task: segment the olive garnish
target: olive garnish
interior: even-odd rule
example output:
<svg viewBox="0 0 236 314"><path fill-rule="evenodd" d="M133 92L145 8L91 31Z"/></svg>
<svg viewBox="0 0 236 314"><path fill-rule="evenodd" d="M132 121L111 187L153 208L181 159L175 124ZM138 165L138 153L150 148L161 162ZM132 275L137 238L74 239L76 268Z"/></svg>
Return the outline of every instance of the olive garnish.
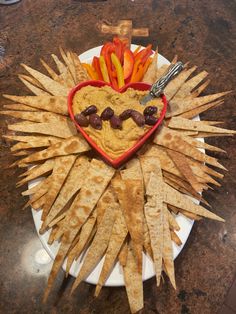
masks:
<svg viewBox="0 0 236 314"><path fill-rule="evenodd" d="M105 108L101 114L101 119L104 120L110 120L111 118L114 114L114 110L112 108L108 107L106 108Z"/></svg>
<svg viewBox="0 0 236 314"><path fill-rule="evenodd" d="M145 122L146 124L151 126L156 124L156 123L158 119L159 118L154 117L156 116L150 115L145 115Z"/></svg>
<svg viewBox="0 0 236 314"><path fill-rule="evenodd" d="M135 110L132 110L131 116L134 122L140 127L144 126L145 122L145 119L143 115L139 112Z"/></svg>
<svg viewBox="0 0 236 314"><path fill-rule="evenodd" d="M126 109L128 110L124 110L119 116L120 119L122 120L126 120L131 117L132 111L132 109Z"/></svg>
<svg viewBox="0 0 236 314"><path fill-rule="evenodd" d="M122 127L122 121L117 115L113 115L110 120L110 124L113 129L121 129Z"/></svg>
<svg viewBox="0 0 236 314"><path fill-rule="evenodd" d="M156 112L157 114L157 107L153 106L148 106L144 109L143 114L145 115L149 115L150 116L155 114Z"/></svg>
<svg viewBox="0 0 236 314"><path fill-rule="evenodd" d="M97 113L97 107L94 105L92 105L88 107L80 113L82 113L82 114L86 116L89 115L96 113Z"/></svg>
<svg viewBox="0 0 236 314"><path fill-rule="evenodd" d="M89 121L88 120L84 114L80 113L81 114L76 114L74 118L75 118L75 120L79 125L83 127L87 127L89 125Z"/></svg>
<svg viewBox="0 0 236 314"><path fill-rule="evenodd" d="M102 128L102 121L99 115L98 115L94 113L93 115L92 113L89 117L89 122L92 127L96 129L101 130Z"/></svg>

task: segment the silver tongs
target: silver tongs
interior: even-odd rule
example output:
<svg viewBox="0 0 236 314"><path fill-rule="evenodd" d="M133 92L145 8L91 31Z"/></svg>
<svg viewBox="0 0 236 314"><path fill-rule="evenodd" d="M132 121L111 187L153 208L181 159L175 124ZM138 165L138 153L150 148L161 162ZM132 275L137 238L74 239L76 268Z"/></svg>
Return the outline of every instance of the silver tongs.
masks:
<svg viewBox="0 0 236 314"><path fill-rule="evenodd" d="M158 97L162 94L164 93L164 89L171 80L175 77L182 71L184 66L182 62L180 61L175 64L171 66L170 67L166 73L158 80L152 85L148 95L144 96L140 101L140 104L144 105L149 101L156 97Z"/></svg>

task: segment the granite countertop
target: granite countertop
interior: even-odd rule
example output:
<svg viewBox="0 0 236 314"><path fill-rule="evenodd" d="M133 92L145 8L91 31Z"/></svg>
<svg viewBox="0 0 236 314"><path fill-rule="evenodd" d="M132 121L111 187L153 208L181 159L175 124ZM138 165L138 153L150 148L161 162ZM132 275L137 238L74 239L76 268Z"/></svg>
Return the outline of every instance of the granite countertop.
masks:
<svg viewBox="0 0 236 314"><path fill-rule="evenodd" d="M79 53L99 45L113 36L100 33L96 24L102 20L115 24L121 19L133 19L133 27L149 27L150 37L133 38L133 43L159 45L160 53L170 60L177 53L180 60L198 65L199 70L208 70L211 81L208 93L230 90L235 90L236 82L235 68L236 60L236 2L232 0L225 1L217 0L188 1L128 0L97 1L73 0L23 0L17 4L9 6L0 5L0 46L4 47L0 52L0 92L11 94L27 94L27 90L17 78L21 62L41 70L40 56L50 63L50 53L59 54L59 46L71 49ZM169 314L173 313L192 314L236 313L236 305L234 299L236 292L235 274L236 269L236 162L236 137L209 138L208 143L218 146L228 152L215 155L227 169L221 187L216 187L203 195L211 205L213 210L227 220L225 224L205 219L195 224L185 247L175 262L176 270L177 291L174 291L168 282L157 289L154 278L144 282L145 307L142 313L158 313ZM103 289L98 299L93 298L94 286L83 282L72 297L68 296L73 279L63 280L63 271L60 272L47 304L42 304L42 297L51 264L44 260L45 264L38 263L37 256L44 251L36 233L30 210L21 210L27 199L20 196L25 187L16 189L17 177L22 171L8 166L16 159L10 154L9 143L1 138L0 159L1 164L0 205L1 220L0 225L0 313L129 313L129 307L124 287ZM236 129L235 93L233 93L218 110L211 110L203 115L206 120L222 120L226 128ZM6 117L0 117L1 125L1 133L6 134ZM1 106L5 103L1 96Z"/></svg>

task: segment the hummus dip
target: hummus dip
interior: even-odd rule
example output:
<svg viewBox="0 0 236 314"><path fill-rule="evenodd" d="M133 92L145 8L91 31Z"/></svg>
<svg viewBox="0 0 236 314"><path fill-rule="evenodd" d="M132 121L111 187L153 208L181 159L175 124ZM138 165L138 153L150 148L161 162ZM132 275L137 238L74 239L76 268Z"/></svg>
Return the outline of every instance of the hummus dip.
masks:
<svg viewBox="0 0 236 314"><path fill-rule="evenodd" d="M158 112L153 116L159 117L163 107L163 103L161 98L157 98L150 101L144 106L139 103L139 99L140 99L149 92L145 91L140 91L130 88L122 94L116 91L109 86L100 87L100 88L92 86L86 86L77 91L74 96L72 106L74 115L81 113L84 110L91 105L95 105L97 108L97 114L100 115L106 107L111 107L114 111L114 112L118 117L125 109L133 109L142 113L146 106L155 106L158 108ZM102 129L100 130L95 129L90 125L85 128L86 132L98 146L108 154L111 158L116 159L135 144L151 127L147 125L140 127L134 122L132 118L123 121L122 125L122 129L113 129L110 125L110 121L102 121Z"/></svg>

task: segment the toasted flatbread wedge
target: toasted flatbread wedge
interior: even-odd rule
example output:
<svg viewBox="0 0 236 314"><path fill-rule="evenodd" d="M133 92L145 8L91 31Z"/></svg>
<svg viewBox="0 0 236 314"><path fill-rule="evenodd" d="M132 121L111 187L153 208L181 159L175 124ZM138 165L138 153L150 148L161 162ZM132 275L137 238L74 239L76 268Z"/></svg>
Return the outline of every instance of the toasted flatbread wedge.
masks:
<svg viewBox="0 0 236 314"><path fill-rule="evenodd" d="M127 237L124 242L118 255L118 259L121 266L125 266L127 261L128 251Z"/></svg>
<svg viewBox="0 0 236 314"><path fill-rule="evenodd" d="M46 69L48 73L54 81L58 81L59 77L57 73L41 58L40 57L40 61L44 67Z"/></svg>
<svg viewBox="0 0 236 314"><path fill-rule="evenodd" d="M44 123L57 122L55 123L66 122L67 120L68 119L64 116L58 114L45 112L41 111L30 112L26 111L16 111L10 110L12 111L0 111L0 114L5 115L7 115L24 120L27 120L33 122L40 122Z"/></svg>
<svg viewBox="0 0 236 314"><path fill-rule="evenodd" d="M41 95L37 96L23 96L7 95L3 95L4 97L13 101L18 102L21 104L27 105L27 106L52 112L57 113L64 115L68 115L67 101L67 97L65 96L56 97L54 96Z"/></svg>
<svg viewBox="0 0 236 314"><path fill-rule="evenodd" d="M123 267L125 286L129 302L131 313L135 313L139 311L143 308L144 304L143 303L143 290L142 275L139 270L136 258L134 257L135 255L130 245L128 247L128 252L126 265Z"/></svg>
<svg viewBox="0 0 236 314"><path fill-rule="evenodd" d="M44 206L42 215L41 220L45 220L48 213L49 213L52 206L65 181L75 161L76 157L76 156L72 155L68 155L68 156L57 157L54 159L54 163L52 175L53 179L51 182L50 188L47 193L45 197L45 204Z"/></svg>
<svg viewBox="0 0 236 314"><path fill-rule="evenodd" d="M198 85L206 78L208 74L206 71L203 71L201 72L185 82L178 91L175 96L176 97L184 98L190 95L192 90Z"/></svg>
<svg viewBox="0 0 236 314"><path fill-rule="evenodd" d="M112 198L112 191L110 194L110 201L107 205L101 224L98 225L97 231L91 244L87 255L86 256L81 269L72 287L72 292L74 291L81 281L87 277L89 273L93 270L104 254L107 248L112 232L113 225L115 221L116 212L119 207L119 205L114 197Z"/></svg>
<svg viewBox="0 0 236 314"><path fill-rule="evenodd" d="M69 92L68 88L61 84L55 81L49 77L34 69L24 64L21 65L25 68L26 72L27 71L38 81L41 83L45 90L51 93L52 95L57 96L67 96L68 92Z"/></svg>
<svg viewBox="0 0 236 314"><path fill-rule="evenodd" d="M224 103L224 101L222 100L217 100L212 102L198 107L191 110L185 112L177 116L180 117L188 119L191 119L206 111L210 109L215 108Z"/></svg>
<svg viewBox="0 0 236 314"><path fill-rule="evenodd" d="M78 259L78 258L82 253L86 246L87 246L94 235L96 231L96 226L95 228L96 222L96 210L93 211L93 212L82 227L79 235L79 239L77 243L75 245L70 251L67 257L66 272L68 275L73 262L73 261Z"/></svg>
<svg viewBox="0 0 236 314"><path fill-rule="evenodd" d="M93 159L88 170L82 187L80 191L75 198L68 212L65 221L64 219L63 229L69 232L70 226L75 227L76 225L78 231L89 216L109 183L111 179L114 174L115 170L107 165L102 161L97 160ZM107 202L112 199L107 197Z"/></svg>
<svg viewBox="0 0 236 314"><path fill-rule="evenodd" d="M19 78L22 82L33 94L38 96L43 95L50 95L50 93L41 88L36 86L27 80L25 78L23 75L19 75Z"/></svg>
<svg viewBox="0 0 236 314"><path fill-rule="evenodd" d="M69 173L67 178L60 192L44 222L40 230L42 232L48 225L60 212L69 201L81 188L84 181L84 176L89 166L89 162L87 158L83 156L79 156L81 157L78 157Z"/></svg>
<svg viewBox="0 0 236 314"><path fill-rule="evenodd" d="M19 161L19 164L24 163L31 163L37 161L48 159L53 157L64 156L68 155L69 154L78 154L89 150L91 148L90 147L87 143L82 137L78 136L72 136L57 143L52 145L43 151L37 152Z"/></svg>
<svg viewBox="0 0 236 314"><path fill-rule="evenodd" d="M165 90L165 94L169 102L171 100L181 87L191 74L195 71L197 67L195 66L189 69L185 69L176 77L172 80L170 82L166 87Z"/></svg>
<svg viewBox="0 0 236 314"><path fill-rule="evenodd" d="M144 207L145 215L146 220L149 231L150 238L153 255L153 259L155 268L156 280L157 286L159 286L161 277L162 267L163 252L164 236L163 212L163 198L162 191L157 188L155 194L153 194L153 188L149 185L153 183L149 180L146 190L147 198L147 202Z"/></svg>
<svg viewBox="0 0 236 314"><path fill-rule="evenodd" d="M172 118L171 118L168 124L168 127L176 129L192 130L200 132L218 133L225 134L236 134L236 131L232 130L225 129L206 124L204 121L195 121L179 117L174 117Z"/></svg>
<svg viewBox="0 0 236 314"><path fill-rule="evenodd" d="M191 96L183 98L175 98L175 97L170 100L169 105L167 109L166 117L168 118L170 117L179 115L183 113L202 106L206 104L210 103L230 93L231 92L221 92L223 93L218 93L210 95L198 97L193 99Z"/></svg>
<svg viewBox="0 0 236 314"><path fill-rule="evenodd" d="M175 151L167 149L167 152L171 159L172 159L176 166L188 182L189 182L196 192L201 192L202 190L202 186L197 179L192 170L185 155Z"/></svg>
<svg viewBox="0 0 236 314"><path fill-rule="evenodd" d="M152 85L156 80L156 74L158 58L158 46L157 48L154 55L152 62L149 66L148 69L144 75L143 79L142 80L143 82L148 83Z"/></svg>
<svg viewBox="0 0 236 314"><path fill-rule="evenodd" d="M26 174L25 178L24 178L18 182L18 186L20 186L30 181L48 173L53 170L54 164L54 160L46 160L44 163L31 168L24 174Z"/></svg>
<svg viewBox="0 0 236 314"><path fill-rule="evenodd" d="M122 245L124 242L128 233L128 229L127 229L124 216L120 206L117 209L116 216L114 224L109 242L108 247L105 254L105 258L104 262L95 291L95 296L99 295L101 289L109 275L114 265L119 252L121 249Z"/></svg>
<svg viewBox="0 0 236 314"><path fill-rule="evenodd" d="M51 145L55 144L61 141L61 139L56 137L50 136L25 136L26 140L28 138L29 140L30 141L26 142L21 141L10 148L12 152L23 149L30 149L43 147L47 147ZM19 137L21 136L15 136L15 138Z"/></svg>
<svg viewBox="0 0 236 314"><path fill-rule="evenodd" d="M2 106L4 107L2 108L11 110L24 111L32 111L30 112L38 111L38 109L25 105L21 104L7 104Z"/></svg>
<svg viewBox="0 0 236 314"><path fill-rule="evenodd" d="M88 75L84 69L79 58L75 53L71 52L71 56L74 62L76 77L76 84L80 83L81 82L89 80L89 76Z"/></svg>
<svg viewBox="0 0 236 314"><path fill-rule="evenodd" d="M171 130L166 128L167 127L162 127L159 133L158 132L154 139L154 143L168 148L181 153L194 159L203 162L205 162L216 167L223 169L225 169L216 159L205 154L199 151L199 150L188 143L182 138L180 134L178 134L178 135Z"/></svg>

